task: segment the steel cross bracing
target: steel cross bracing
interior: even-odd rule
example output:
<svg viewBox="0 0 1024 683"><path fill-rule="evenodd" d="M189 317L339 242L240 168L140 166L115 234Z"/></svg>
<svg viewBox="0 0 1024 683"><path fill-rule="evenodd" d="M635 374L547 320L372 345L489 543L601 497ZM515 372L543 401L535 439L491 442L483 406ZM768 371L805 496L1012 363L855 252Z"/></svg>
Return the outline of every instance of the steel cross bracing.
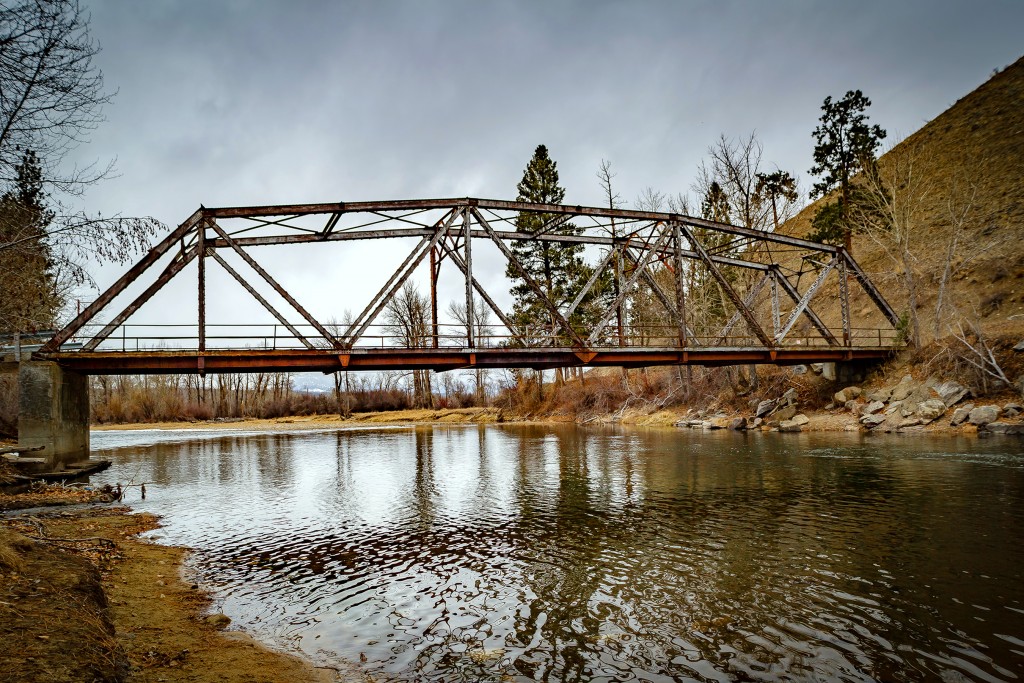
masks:
<svg viewBox="0 0 1024 683"><path fill-rule="evenodd" d="M201 208L170 233L34 355L91 374L142 373L377 370L407 368L445 370L468 367L639 366L669 364L793 363L884 358L897 344L898 317L853 258L842 248L672 213L464 198L216 208ZM361 312L341 327L316 318L256 259L254 248L290 244L350 243L355 241L380 242L383 253L393 241L415 245L367 302L343 301L339 310L362 304ZM526 240L553 246L583 245L594 271L571 300L559 301L517 256L512 244ZM404 343L374 333L389 302L421 267L429 268L430 323L428 332ZM214 265L227 273L272 316L273 335L252 325L224 325L207 320L207 268ZM197 263L196 325L128 325L133 315L193 262ZM543 312L542 323L518 324L514 315L497 304L510 299L507 286L488 291L473 264L482 248L503 261ZM440 322L436 284L445 264L464 284L463 322ZM833 331L814 308L830 278L836 281L840 329ZM853 327L850 293L866 295L879 327ZM543 216L534 232L517 231L517 218L531 213ZM481 304L498 318L493 330L474 325ZM275 292L291 310L282 312L258 288ZM812 284L800 291L800 274L813 273ZM243 265L258 277L244 275L224 257ZM637 314L645 300L659 313ZM131 327L146 329L146 334L127 334ZM139 292L125 303L129 289ZM585 306L587 318L575 317Z"/></svg>

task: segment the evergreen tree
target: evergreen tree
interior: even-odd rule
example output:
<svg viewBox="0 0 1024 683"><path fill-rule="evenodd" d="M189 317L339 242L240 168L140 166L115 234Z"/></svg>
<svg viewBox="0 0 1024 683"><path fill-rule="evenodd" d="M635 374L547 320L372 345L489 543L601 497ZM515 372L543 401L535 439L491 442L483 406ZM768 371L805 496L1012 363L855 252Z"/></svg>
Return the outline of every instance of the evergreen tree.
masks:
<svg viewBox="0 0 1024 683"><path fill-rule="evenodd" d="M815 130L814 165L809 172L822 178L812 188L811 199L821 197L837 189L841 191L837 199L821 207L812 220L813 232L809 239L840 244L850 251L853 229L850 206L859 199L859 191L852 180L860 172L871 171L875 163L875 153L886 133L879 125L869 125L865 112L872 102L859 90L847 92L843 99L833 102L831 95L824 100L820 124Z"/></svg>
<svg viewBox="0 0 1024 683"><path fill-rule="evenodd" d="M770 203L772 210L773 226L776 231L779 226L779 205L797 201L798 197L796 180L787 171L777 170L771 174L757 173L756 178L755 194L757 201Z"/></svg>
<svg viewBox="0 0 1024 683"><path fill-rule="evenodd" d="M5 332L40 330L53 327L63 302L59 289L50 248L46 240L47 231L55 215L46 207L47 196L43 188L42 169L37 155L29 150L15 168L16 178L12 187L0 197L0 244L7 245L0 253L0 331Z"/></svg>
<svg viewBox="0 0 1024 683"><path fill-rule="evenodd" d="M583 245L537 240L515 240L511 247L517 258L547 298L561 310L566 310L594 272L583 260ZM559 344L568 343L568 337L559 328L555 318L511 262L505 272L514 284L511 290L514 300L512 319L516 326L516 341L521 344L557 338ZM518 185L517 201L558 205L564 200L565 190L560 186L556 162L551 159L545 146L539 144ZM593 316L593 304L603 289L599 282L568 320L581 335ZM516 219L516 232L535 234L558 215L523 212ZM568 222L553 230L552 234L582 234L581 229Z"/></svg>

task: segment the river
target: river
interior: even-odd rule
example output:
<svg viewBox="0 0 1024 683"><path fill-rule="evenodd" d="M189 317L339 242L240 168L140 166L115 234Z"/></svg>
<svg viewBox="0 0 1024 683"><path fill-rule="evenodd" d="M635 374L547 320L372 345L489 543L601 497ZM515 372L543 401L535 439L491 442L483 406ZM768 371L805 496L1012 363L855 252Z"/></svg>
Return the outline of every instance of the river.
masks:
<svg viewBox="0 0 1024 683"><path fill-rule="evenodd" d="M128 489L129 504L164 517L158 540L196 548L187 567L234 623L269 643L300 649L319 663L354 662L379 680L496 681L882 680L1007 681L1024 677L1024 447L1019 440L891 435L735 433L552 426L432 426L277 433L214 431L93 432L94 455L115 461L95 482L149 482L147 499Z"/></svg>

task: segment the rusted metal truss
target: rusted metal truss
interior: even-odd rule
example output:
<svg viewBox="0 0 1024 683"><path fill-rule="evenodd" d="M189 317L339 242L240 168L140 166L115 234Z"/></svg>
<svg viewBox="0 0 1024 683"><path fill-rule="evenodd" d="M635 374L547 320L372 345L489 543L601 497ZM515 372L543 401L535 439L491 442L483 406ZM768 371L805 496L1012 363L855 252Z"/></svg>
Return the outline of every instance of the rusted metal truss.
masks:
<svg viewBox="0 0 1024 683"><path fill-rule="evenodd" d="M310 370L487 367L553 367L571 365L723 364L760 362L789 363L880 357L892 350L899 318L853 259L842 248L671 213L465 198L218 208L201 208L175 229L35 354L90 373ZM345 329L319 321L253 257L254 247L402 239L415 245ZM273 346L210 336L206 312L208 259L229 274L285 329L293 348L279 349L276 328ZM197 321L193 341L173 349L152 335L128 348L125 325L156 293L194 261L198 264ZM429 256L431 332L413 344L367 349L368 334L388 304ZM593 273L571 300L561 301L517 258L513 243L538 240L551 247L582 245L592 257ZM487 292L474 268L474 254L483 247L500 254L534 298L548 324L542 330L522 328L497 302L508 299L507 292ZM465 320L458 334L441 335L436 296L437 278L448 261L465 284ZM652 299L664 312L664 326L626 338L624 308L639 297ZM850 284L857 284L881 314L884 330L854 329L850 309ZM811 306L829 277L837 277L842 334L834 333ZM291 313L276 309L257 287L222 256L231 253L289 305ZM484 335L471 323L481 302L499 318L501 333ZM522 214L541 214L543 227L532 233L515 229ZM156 277L132 300L116 308L113 302L153 272ZM693 298L712 293L718 317L701 316ZM813 283L801 292L799 269L817 270ZM615 282L614 292L599 291L606 282ZM110 318L102 325L93 322L102 313ZM733 334L741 320L747 331ZM789 298L784 312L779 293ZM617 334L607 331L616 320ZM577 315L586 305L587 317Z"/></svg>

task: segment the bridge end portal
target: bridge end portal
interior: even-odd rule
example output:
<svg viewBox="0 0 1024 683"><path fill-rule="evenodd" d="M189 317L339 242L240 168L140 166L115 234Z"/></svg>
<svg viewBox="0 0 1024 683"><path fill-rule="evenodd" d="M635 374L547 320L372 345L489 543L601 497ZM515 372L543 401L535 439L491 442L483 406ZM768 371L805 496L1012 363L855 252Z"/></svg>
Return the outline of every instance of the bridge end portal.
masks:
<svg viewBox="0 0 1024 683"><path fill-rule="evenodd" d="M38 455L46 461L37 465L39 471L60 471L72 463L89 459L89 405L88 382L86 375L63 368L55 362L29 361L19 364L19 410L18 433L19 446L44 448Z"/></svg>

